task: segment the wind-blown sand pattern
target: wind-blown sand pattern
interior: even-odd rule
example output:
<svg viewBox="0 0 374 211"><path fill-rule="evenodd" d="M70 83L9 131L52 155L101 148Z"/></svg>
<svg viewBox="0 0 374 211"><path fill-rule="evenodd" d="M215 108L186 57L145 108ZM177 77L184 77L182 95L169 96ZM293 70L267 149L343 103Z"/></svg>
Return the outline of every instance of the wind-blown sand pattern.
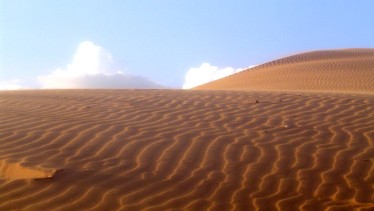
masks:
<svg viewBox="0 0 374 211"><path fill-rule="evenodd" d="M345 49L341 50L331 50L308 52L287 57L263 64L227 77L223 79L208 83L195 88L196 89L231 90L245 90L294 91L339 92L358 92L373 93L374 89L374 49Z"/></svg>
<svg viewBox="0 0 374 211"><path fill-rule="evenodd" d="M50 90L0 91L0 210L144 210L148 211L171 210L287 210L374 210L374 49L350 49L346 50L312 52L283 58L196 88L214 90Z"/></svg>
<svg viewBox="0 0 374 211"><path fill-rule="evenodd" d="M1 91L0 97L0 210L212 210L373 210L374 158L374 95L364 94L230 91L136 90L37 90L33 91Z"/></svg>

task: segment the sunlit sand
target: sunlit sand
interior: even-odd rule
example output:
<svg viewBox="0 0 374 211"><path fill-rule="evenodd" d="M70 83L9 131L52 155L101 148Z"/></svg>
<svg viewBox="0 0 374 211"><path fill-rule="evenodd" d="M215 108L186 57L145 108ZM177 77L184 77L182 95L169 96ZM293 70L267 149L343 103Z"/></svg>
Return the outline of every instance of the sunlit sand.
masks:
<svg viewBox="0 0 374 211"><path fill-rule="evenodd" d="M280 59L198 87L194 90L44 90L0 91L0 210L212 210L369 210L374 209L373 199L374 167L374 49L350 49L348 50L312 52Z"/></svg>

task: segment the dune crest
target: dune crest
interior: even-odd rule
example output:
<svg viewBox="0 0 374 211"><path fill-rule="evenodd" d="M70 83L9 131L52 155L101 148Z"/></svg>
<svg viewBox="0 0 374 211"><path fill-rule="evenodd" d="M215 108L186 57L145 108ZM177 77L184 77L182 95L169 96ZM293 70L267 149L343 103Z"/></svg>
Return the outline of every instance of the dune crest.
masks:
<svg viewBox="0 0 374 211"><path fill-rule="evenodd" d="M298 54L272 61L218 80L193 88L197 90L253 90L276 91L296 91L325 92L374 93L374 49L342 49L340 50L332 50L316 51Z"/></svg>

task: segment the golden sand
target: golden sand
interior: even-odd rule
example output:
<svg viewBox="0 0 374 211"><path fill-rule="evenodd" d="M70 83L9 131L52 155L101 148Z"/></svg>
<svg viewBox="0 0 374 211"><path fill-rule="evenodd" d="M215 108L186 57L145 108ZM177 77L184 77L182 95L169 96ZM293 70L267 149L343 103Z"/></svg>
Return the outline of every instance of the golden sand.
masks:
<svg viewBox="0 0 374 211"><path fill-rule="evenodd" d="M345 49L343 50L335 50L317 51L299 54L287 57L263 64L216 81L199 86L196 89L231 90L247 90L292 91L339 92L353 92L374 93L374 49Z"/></svg>
<svg viewBox="0 0 374 211"><path fill-rule="evenodd" d="M27 210L116 210L166 210L170 208L190 210L311 210L353 208L373 208L374 156L373 142L374 132L374 95L350 94L227 91L140 90L88 90L40 91L1 91L0 164L0 210L22 209ZM40 175L20 168L24 179L6 172L4 165L17 165L30 169L49 169L45 179L40 179ZM56 172L50 175L52 169Z"/></svg>
<svg viewBox="0 0 374 211"><path fill-rule="evenodd" d="M333 53L311 53L283 59L198 87L200 89L228 89L221 90L56 90L0 91L0 210L155 210L265 210L374 210L374 85L372 50L356 50Z"/></svg>

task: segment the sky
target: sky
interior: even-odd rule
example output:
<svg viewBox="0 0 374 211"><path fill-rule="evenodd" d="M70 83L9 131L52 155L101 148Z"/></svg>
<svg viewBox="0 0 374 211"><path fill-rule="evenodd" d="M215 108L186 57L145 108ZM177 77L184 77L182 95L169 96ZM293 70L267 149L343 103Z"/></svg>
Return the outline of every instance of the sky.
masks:
<svg viewBox="0 0 374 211"><path fill-rule="evenodd" d="M81 88L188 88L235 73L247 68L282 57L306 51L343 48L374 48L374 1L370 0L265 0L177 0L65 0L0 0L0 89Z"/></svg>

